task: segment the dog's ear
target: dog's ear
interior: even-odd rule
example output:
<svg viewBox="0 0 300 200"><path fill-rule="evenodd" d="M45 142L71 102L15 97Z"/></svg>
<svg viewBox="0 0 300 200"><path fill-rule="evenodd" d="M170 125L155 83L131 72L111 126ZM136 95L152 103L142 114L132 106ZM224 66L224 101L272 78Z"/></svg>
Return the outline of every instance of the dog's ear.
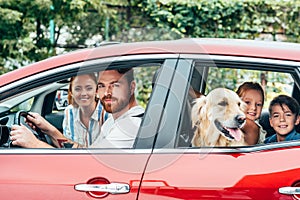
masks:
<svg viewBox="0 0 300 200"><path fill-rule="evenodd" d="M245 112L247 109L247 104L243 101L241 99L240 104L240 110L245 113Z"/></svg>
<svg viewBox="0 0 300 200"><path fill-rule="evenodd" d="M202 110L206 103L207 99L207 97L205 96L200 96L202 97L198 98L194 101L194 105L193 105L191 114L193 126L194 126L201 121L201 115L202 117L201 111L203 112Z"/></svg>

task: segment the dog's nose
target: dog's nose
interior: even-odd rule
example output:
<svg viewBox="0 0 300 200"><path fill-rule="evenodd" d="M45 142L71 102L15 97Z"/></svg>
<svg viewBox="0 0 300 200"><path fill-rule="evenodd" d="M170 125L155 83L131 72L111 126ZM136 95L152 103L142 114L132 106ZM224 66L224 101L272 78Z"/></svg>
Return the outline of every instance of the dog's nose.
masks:
<svg viewBox="0 0 300 200"><path fill-rule="evenodd" d="M240 124L244 123L245 119L246 119L244 115L237 115L236 118L237 122Z"/></svg>

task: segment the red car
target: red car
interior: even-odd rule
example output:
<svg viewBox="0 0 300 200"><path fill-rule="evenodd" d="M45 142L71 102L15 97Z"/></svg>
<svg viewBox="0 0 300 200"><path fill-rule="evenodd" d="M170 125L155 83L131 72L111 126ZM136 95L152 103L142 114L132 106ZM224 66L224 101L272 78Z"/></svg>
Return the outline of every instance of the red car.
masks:
<svg viewBox="0 0 300 200"><path fill-rule="evenodd" d="M273 97L279 94L288 94L300 101L300 45L288 43L226 39L180 39L182 40L115 44L82 50L50 58L19 69L0 76L0 122L1 126L0 153L0 189L1 199L73 199L187 199L299 199L300 189L300 141L294 141L233 147L192 147L191 142L194 132L191 122L191 102L189 93L190 87L205 95L214 88L225 87L234 90L244 81L254 81L263 84L266 94L265 110ZM137 86L136 95L138 101L146 110L133 148L124 149L110 148L95 148L75 149L69 148L29 149L12 146L8 136L11 125L20 122L20 111L38 112L58 129L62 131L63 111L55 109L56 92L67 87L71 76L88 72L97 72L108 69L115 69L125 67L134 67ZM260 121L268 136L274 134L268 122L268 113L264 111Z"/></svg>

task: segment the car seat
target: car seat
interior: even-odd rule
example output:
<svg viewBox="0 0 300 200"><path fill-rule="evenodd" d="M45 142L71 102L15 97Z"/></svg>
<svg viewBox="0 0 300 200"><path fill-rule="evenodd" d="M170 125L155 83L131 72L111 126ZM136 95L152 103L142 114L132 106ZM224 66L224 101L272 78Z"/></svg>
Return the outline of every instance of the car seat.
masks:
<svg viewBox="0 0 300 200"><path fill-rule="evenodd" d="M267 133L266 136L266 138L274 134L275 134L275 130L271 127L269 120L269 112L267 110L263 110L261 114L261 116L259 120L259 123Z"/></svg>

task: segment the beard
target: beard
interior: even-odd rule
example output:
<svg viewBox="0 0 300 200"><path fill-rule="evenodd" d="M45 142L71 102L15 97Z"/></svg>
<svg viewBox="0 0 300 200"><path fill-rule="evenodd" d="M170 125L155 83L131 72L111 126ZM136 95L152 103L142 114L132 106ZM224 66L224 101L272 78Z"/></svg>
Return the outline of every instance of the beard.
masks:
<svg viewBox="0 0 300 200"><path fill-rule="evenodd" d="M130 99L130 93L127 97L121 99L115 98L110 95L105 96L100 100L103 106L106 111L106 112L114 114L113 113L121 112L119 111L123 110L126 106L128 106ZM106 100L110 100L111 103L107 103Z"/></svg>

